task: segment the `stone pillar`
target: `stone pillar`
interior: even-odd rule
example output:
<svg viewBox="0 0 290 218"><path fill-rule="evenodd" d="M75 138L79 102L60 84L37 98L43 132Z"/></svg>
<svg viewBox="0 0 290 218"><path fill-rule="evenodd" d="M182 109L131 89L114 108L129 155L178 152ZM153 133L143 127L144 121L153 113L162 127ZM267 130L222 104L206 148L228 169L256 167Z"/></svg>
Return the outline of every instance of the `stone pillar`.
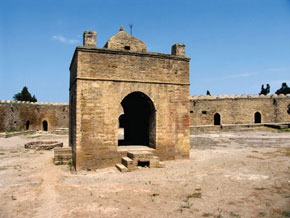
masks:
<svg viewBox="0 0 290 218"><path fill-rule="evenodd" d="M171 49L171 54L174 55L181 56L185 56L185 45L180 43L177 43L173 45Z"/></svg>
<svg viewBox="0 0 290 218"><path fill-rule="evenodd" d="M96 31L85 31L83 35L83 46L88 47L96 47L96 35L97 35Z"/></svg>

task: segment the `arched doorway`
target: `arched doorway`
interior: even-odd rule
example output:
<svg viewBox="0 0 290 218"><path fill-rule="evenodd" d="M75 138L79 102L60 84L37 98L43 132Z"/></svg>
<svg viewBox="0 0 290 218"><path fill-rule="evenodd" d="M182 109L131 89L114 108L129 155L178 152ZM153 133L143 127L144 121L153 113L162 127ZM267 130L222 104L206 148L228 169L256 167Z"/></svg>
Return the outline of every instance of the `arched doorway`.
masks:
<svg viewBox="0 0 290 218"><path fill-rule="evenodd" d="M221 125L221 118L219 113L216 113L214 116L214 125Z"/></svg>
<svg viewBox="0 0 290 218"><path fill-rule="evenodd" d="M46 120L45 119L42 123L43 129L43 131L48 131L48 124Z"/></svg>
<svg viewBox="0 0 290 218"><path fill-rule="evenodd" d="M141 92L133 92L125 97L122 101L121 104L125 113L119 117L119 127L124 129L124 136L123 140L118 140L118 145L143 145L155 148L156 127L155 114L155 108L153 103L148 96Z"/></svg>
<svg viewBox="0 0 290 218"><path fill-rule="evenodd" d="M254 116L255 123L261 123L261 113L260 112L256 112Z"/></svg>
<svg viewBox="0 0 290 218"><path fill-rule="evenodd" d="M28 119L26 122L26 130L29 130L30 125L30 121Z"/></svg>

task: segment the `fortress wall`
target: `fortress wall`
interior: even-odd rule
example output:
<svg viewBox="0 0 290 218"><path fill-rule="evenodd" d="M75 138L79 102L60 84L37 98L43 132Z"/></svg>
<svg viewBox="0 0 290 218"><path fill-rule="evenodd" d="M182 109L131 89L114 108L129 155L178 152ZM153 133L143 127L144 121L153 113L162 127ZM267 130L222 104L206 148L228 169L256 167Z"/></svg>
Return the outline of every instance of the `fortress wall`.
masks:
<svg viewBox="0 0 290 218"><path fill-rule="evenodd" d="M262 123L273 123L290 122L290 114L288 114L287 110L288 105L290 105L290 96L277 95L261 96L243 95L245 96L196 96L190 97L190 126L209 125L214 125L214 114L218 112L221 116L221 124L254 124L254 115L257 111L261 113ZM67 128L69 122L68 120L69 108L68 104L56 103L34 103L10 101L0 101L0 132L19 130L26 130L26 122L30 121L29 130L43 130L42 123L45 119L48 123L48 131L60 128Z"/></svg>
<svg viewBox="0 0 290 218"><path fill-rule="evenodd" d="M68 104L44 103L37 103L13 101L0 101L0 132L8 131L27 130L27 126L29 130L43 130L43 121L47 121L47 130L51 131L58 128L68 128Z"/></svg>
<svg viewBox="0 0 290 218"><path fill-rule="evenodd" d="M290 115L287 111L290 104L290 95L266 95L268 96L250 95L236 96L230 95L232 96L194 96L190 98L190 126L209 125L214 125L214 114L219 113L221 117L221 124L250 124L255 123L255 113L258 112L261 114L261 123L273 123L290 122Z"/></svg>

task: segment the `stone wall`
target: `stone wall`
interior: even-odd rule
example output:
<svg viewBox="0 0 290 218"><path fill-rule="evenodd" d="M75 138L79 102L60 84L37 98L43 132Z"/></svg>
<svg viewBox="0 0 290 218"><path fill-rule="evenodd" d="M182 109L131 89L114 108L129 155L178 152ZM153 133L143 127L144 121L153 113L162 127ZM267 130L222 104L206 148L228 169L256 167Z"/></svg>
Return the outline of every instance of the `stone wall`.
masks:
<svg viewBox="0 0 290 218"><path fill-rule="evenodd" d="M277 123L290 122L290 116L287 111L290 103L290 96L278 95L259 96L253 95L245 95L241 96L191 96L189 101L190 105L190 126L214 125L214 114L218 112L221 116L221 124L254 124L254 115L257 111L261 113L261 123ZM42 122L47 119L48 125L48 131L60 128L68 128L68 119L69 113L68 108L68 104L64 103L35 103L11 101L0 101L0 132L22 130L26 130L26 122L29 121L29 130L42 130L43 128ZM74 115L70 121L73 125L71 127L75 127L76 118ZM76 102L76 98L74 93L71 93L71 99L69 100ZM71 131L75 132L77 128L71 128ZM75 133L70 135L75 137ZM70 140L75 140L75 138L71 138ZM73 69L77 69L75 65ZM71 114L75 114L73 110Z"/></svg>
<svg viewBox="0 0 290 218"><path fill-rule="evenodd" d="M290 103L290 95L269 95L265 96L253 95L241 95L236 96L230 95L232 96L194 96L190 98L190 126L209 125L214 125L214 117L217 112L220 116L221 120L221 124L250 124L255 123L255 113L260 113L261 117L261 123L277 123L290 122L290 115L288 111Z"/></svg>
<svg viewBox="0 0 290 218"><path fill-rule="evenodd" d="M29 130L44 130L43 124L46 122L47 131L51 131L58 128L68 128L68 104L46 103L37 103L13 101L0 101L0 132L10 131Z"/></svg>

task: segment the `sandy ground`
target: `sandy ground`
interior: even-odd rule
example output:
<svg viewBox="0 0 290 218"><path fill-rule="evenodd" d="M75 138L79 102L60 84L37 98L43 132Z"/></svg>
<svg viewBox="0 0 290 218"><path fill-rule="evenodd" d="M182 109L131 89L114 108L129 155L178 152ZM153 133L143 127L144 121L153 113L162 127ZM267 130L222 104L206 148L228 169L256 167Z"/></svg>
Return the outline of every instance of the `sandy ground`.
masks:
<svg viewBox="0 0 290 218"><path fill-rule="evenodd" d="M234 132L230 133L200 134L191 137L191 160L166 161L166 168L156 169L143 168L133 172L125 173L120 173L114 167L95 171L74 173L70 171L69 166L56 166L52 164L53 151L37 151L24 149L24 144L31 141L46 140L52 140L63 141L67 147L67 136L43 135L20 136L9 138L0 138L0 217L133 217L227 217L285 217L290 216L290 133L256 132Z"/></svg>

